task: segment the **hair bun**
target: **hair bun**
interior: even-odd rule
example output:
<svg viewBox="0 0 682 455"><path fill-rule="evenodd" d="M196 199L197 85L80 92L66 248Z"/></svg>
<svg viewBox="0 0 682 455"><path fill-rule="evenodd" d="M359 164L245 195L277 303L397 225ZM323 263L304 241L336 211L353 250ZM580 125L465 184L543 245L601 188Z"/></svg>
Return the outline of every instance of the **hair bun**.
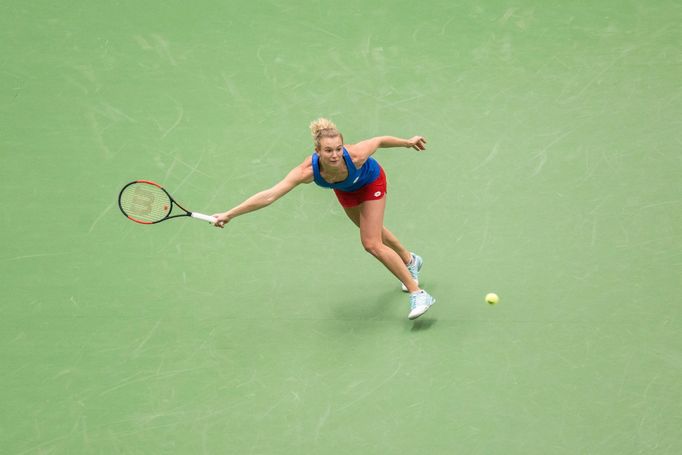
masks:
<svg viewBox="0 0 682 455"><path fill-rule="evenodd" d="M310 123L310 129L316 149L320 148L320 140L324 137L328 138L341 137L343 142L343 136L338 130L335 124L331 120L324 118L319 118Z"/></svg>
<svg viewBox="0 0 682 455"><path fill-rule="evenodd" d="M324 118L319 118L310 123L310 130L314 140L319 140L322 130L333 130L337 133L333 135L338 135L338 131L335 124L331 120Z"/></svg>

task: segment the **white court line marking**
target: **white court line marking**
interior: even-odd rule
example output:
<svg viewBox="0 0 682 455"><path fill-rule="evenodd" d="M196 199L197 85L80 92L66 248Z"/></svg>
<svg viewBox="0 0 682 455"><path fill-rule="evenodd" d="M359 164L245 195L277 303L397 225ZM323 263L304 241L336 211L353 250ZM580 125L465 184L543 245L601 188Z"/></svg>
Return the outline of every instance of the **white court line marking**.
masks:
<svg viewBox="0 0 682 455"><path fill-rule="evenodd" d="M198 168L204 157L205 151L202 151L201 155L200 155L198 160L193 166L185 163L178 159L178 161L187 166L190 170L190 171L173 190L175 192L179 191L180 189L189 179L195 172L199 172Z"/></svg>
<svg viewBox="0 0 682 455"><path fill-rule="evenodd" d="M305 28L317 31L328 35L337 39L342 40L343 38L339 35L333 33L323 28L321 28L309 23L305 23Z"/></svg>
<svg viewBox="0 0 682 455"><path fill-rule="evenodd" d="M183 119L184 115L184 108L182 104L174 98L169 97L175 104L176 109L177 117L175 121L170 128L169 128L162 134L161 138L163 139L181 123Z"/></svg>
<svg viewBox="0 0 682 455"><path fill-rule="evenodd" d="M177 66L177 63L170 49L169 44L163 36L158 34L151 34L150 36L154 39L155 43L154 49L161 58L166 58L172 66Z"/></svg>
<svg viewBox="0 0 682 455"><path fill-rule="evenodd" d="M154 334L161 322L161 319L159 319L154 326L147 335L133 352L133 357L137 357L140 351L151 338Z"/></svg>
<svg viewBox="0 0 682 455"><path fill-rule="evenodd" d="M20 256L12 258L7 258L2 260L5 262L17 261L19 260L30 259L37 258L50 257L66 255L70 254L68 253L44 253L42 254L37 254Z"/></svg>
<svg viewBox="0 0 682 455"><path fill-rule="evenodd" d="M561 141L567 136L573 132L573 129L565 132L545 146L544 146L542 150L535 155L533 159L540 158L540 161L536 168L532 174L533 177L539 174L544 166L548 158L547 154L550 148L556 144Z"/></svg>
<svg viewBox="0 0 682 455"><path fill-rule="evenodd" d="M328 404L326 409L322 416L320 417L316 426L315 435L314 441L318 441L321 429L323 428L329 417L331 413L331 404Z"/></svg>
<svg viewBox="0 0 682 455"><path fill-rule="evenodd" d="M495 158L498 152L500 141L498 140L493 147L492 151L491 152L480 164L473 168L470 172L473 172L477 170L487 164Z"/></svg>
<svg viewBox="0 0 682 455"><path fill-rule="evenodd" d="M93 222L88 231L88 234L92 233L93 230L100 220L110 211L114 204L112 203L107 206Z"/></svg>
<svg viewBox="0 0 682 455"><path fill-rule="evenodd" d="M366 397L371 395L393 379L398 373L403 365L400 362L397 367L393 373L376 386L371 389L365 393L359 396L355 399L351 401L344 406L337 411L342 411L353 406L356 402L363 401Z"/></svg>
<svg viewBox="0 0 682 455"><path fill-rule="evenodd" d="M669 205L673 205L682 203L682 199L678 200L664 201L661 202L644 205L638 208L641 210L644 209L659 207Z"/></svg>

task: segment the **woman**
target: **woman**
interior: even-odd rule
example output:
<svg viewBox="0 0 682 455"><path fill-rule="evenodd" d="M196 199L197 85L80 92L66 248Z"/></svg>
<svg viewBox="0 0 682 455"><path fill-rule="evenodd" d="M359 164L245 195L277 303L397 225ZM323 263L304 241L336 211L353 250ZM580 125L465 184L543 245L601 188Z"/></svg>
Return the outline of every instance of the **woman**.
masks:
<svg viewBox="0 0 682 455"><path fill-rule="evenodd" d="M382 168L371 156L380 148L403 147L425 150L426 139L418 135L408 140L388 136L376 137L351 145L344 146L342 135L331 121L321 118L311 123L310 127L316 151L301 164L289 172L285 178L271 188L257 193L228 211L214 215L217 219L214 225L221 228L235 217L266 207L282 197L299 184L315 182L319 186L333 189L347 215L359 228L363 247L378 260L403 283L403 290L410 293L410 307L409 320L423 315L436 300L418 286L418 275L423 262L421 258L405 249L398 240L383 224L386 201L386 177Z"/></svg>

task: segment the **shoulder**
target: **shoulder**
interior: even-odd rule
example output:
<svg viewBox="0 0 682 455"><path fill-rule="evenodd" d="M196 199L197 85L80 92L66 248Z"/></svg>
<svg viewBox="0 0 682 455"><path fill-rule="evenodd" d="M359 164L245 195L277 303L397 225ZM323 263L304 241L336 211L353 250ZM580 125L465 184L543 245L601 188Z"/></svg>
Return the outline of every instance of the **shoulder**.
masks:
<svg viewBox="0 0 682 455"><path fill-rule="evenodd" d="M354 165L358 168L362 167L368 159L378 148L379 144L375 137L370 139L364 140L355 144L347 144L345 147L352 160Z"/></svg>
<svg viewBox="0 0 682 455"><path fill-rule="evenodd" d="M294 174L299 183L310 183L314 180L314 175L312 161L312 155L307 157L306 157L302 163L292 170L290 174Z"/></svg>
<svg viewBox="0 0 682 455"><path fill-rule="evenodd" d="M290 189L300 184L306 183L311 183L313 180L312 157L308 157L299 165L290 170L288 173L276 186L289 188Z"/></svg>

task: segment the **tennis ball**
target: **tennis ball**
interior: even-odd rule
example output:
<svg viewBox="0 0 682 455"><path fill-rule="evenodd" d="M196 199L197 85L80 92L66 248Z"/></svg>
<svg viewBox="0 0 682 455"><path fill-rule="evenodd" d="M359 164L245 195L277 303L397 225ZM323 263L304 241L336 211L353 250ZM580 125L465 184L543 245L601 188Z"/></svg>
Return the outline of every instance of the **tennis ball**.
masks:
<svg viewBox="0 0 682 455"><path fill-rule="evenodd" d="M499 302L499 298L497 294L493 293L488 293L485 298L485 301L489 304L493 305L498 303Z"/></svg>

